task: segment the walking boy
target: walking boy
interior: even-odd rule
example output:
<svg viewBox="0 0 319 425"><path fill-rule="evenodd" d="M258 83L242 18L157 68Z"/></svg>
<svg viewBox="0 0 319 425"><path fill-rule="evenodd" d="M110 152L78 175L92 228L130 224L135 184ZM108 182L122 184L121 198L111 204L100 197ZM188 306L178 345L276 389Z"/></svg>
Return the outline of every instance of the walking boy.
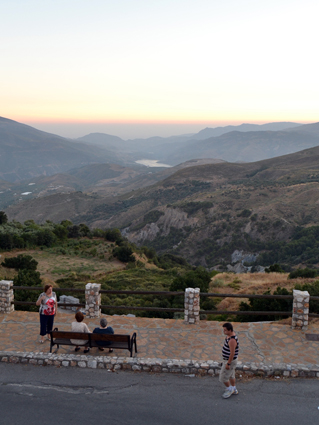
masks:
<svg viewBox="0 0 319 425"><path fill-rule="evenodd" d="M235 376L235 372L239 350L239 343L238 338L233 329L232 324L227 322L223 326L223 332L226 337L222 351L223 360L222 367L220 372L219 381L223 383L226 387L226 389L222 396L224 398L229 398L232 394L237 395L238 391L236 388Z"/></svg>

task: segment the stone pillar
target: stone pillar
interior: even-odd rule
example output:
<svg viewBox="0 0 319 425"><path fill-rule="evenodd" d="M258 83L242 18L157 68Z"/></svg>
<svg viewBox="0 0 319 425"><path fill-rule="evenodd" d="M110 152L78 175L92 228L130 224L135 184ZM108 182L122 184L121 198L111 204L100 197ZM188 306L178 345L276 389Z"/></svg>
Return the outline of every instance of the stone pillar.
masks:
<svg viewBox="0 0 319 425"><path fill-rule="evenodd" d="M200 299L200 289L198 288L186 288L185 290L184 313L184 322L188 324L198 324L199 322Z"/></svg>
<svg viewBox="0 0 319 425"><path fill-rule="evenodd" d="M14 295L12 287L13 285L13 281L1 280L0 283L0 313L10 313L14 311L14 304L10 304L14 299Z"/></svg>
<svg viewBox="0 0 319 425"><path fill-rule="evenodd" d="M100 304L101 306L101 295L99 291L100 291L101 284L92 283L88 283L85 288L86 308L85 306L86 316L89 318L95 318L100 317L101 313Z"/></svg>
<svg viewBox="0 0 319 425"><path fill-rule="evenodd" d="M308 325L309 303L310 296L308 291L293 290L293 304L292 325L292 329L299 330L307 330Z"/></svg>

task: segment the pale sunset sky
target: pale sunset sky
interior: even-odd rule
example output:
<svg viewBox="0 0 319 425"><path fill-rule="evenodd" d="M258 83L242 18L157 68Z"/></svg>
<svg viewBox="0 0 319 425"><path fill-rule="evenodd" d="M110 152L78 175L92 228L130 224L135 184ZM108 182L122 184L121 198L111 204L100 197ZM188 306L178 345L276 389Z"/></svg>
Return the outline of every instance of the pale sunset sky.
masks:
<svg viewBox="0 0 319 425"><path fill-rule="evenodd" d="M318 0L128 0L0 0L1 12L0 43L1 76L0 85L0 116L11 119L66 137L79 137L92 132L104 132L126 138L161 136L196 132L204 128L232 124L284 121L307 123L319 121L319 90L318 27L319 5Z"/></svg>

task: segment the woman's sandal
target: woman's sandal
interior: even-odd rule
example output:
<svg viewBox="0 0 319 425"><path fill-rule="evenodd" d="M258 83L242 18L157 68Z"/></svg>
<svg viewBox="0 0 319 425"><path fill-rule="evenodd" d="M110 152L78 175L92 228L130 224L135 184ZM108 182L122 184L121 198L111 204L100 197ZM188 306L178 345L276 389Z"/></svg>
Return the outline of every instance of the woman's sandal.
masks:
<svg viewBox="0 0 319 425"><path fill-rule="evenodd" d="M113 351L112 347L111 349L110 347L109 352L112 353Z"/></svg>
<svg viewBox="0 0 319 425"><path fill-rule="evenodd" d="M90 350L89 346L88 348L84 349L84 353L88 353Z"/></svg>
<svg viewBox="0 0 319 425"><path fill-rule="evenodd" d="M104 348L102 347L98 347L100 351L104 351Z"/></svg>
<svg viewBox="0 0 319 425"><path fill-rule="evenodd" d="M76 347L74 351L76 352L80 351L80 347Z"/></svg>

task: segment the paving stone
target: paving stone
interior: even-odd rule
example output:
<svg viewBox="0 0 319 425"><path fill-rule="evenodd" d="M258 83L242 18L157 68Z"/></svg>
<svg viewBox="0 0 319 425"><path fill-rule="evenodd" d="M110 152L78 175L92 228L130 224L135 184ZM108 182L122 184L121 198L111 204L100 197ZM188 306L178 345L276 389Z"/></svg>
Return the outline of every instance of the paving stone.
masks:
<svg viewBox="0 0 319 425"><path fill-rule="evenodd" d="M198 375L200 369L210 374L218 374L221 360L221 348L223 344L222 323L202 320L195 326L186 325L182 320L164 319L135 318L122 316L107 316L109 325L118 333L127 334L137 333L137 356L130 358L127 350L118 350L101 352L96 348L91 349L90 355L84 355L82 350L80 355L74 353L74 347L62 345L57 352L49 353L50 343L39 344L39 333L38 313L15 311L9 314L0 313L0 361L5 362L13 362L10 358L17 358L19 363L66 365L69 361L69 366L92 367L115 369L115 365L126 370L126 365L141 371L143 367L151 371L174 372L187 370ZM292 330L290 325L267 322L257 323L233 323L240 341L240 355L237 368L256 373L265 372L275 373L277 371L288 376L287 372L294 376L302 372L307 376L317 376L319 372L319 343L305 340L305 332ZM61 330L70 330L74 316L66 313L58 313L54 325ZM308 322L308 333L319 333L319 323ZM84 319L91 330L99 325L99 319Z"/></svg>

